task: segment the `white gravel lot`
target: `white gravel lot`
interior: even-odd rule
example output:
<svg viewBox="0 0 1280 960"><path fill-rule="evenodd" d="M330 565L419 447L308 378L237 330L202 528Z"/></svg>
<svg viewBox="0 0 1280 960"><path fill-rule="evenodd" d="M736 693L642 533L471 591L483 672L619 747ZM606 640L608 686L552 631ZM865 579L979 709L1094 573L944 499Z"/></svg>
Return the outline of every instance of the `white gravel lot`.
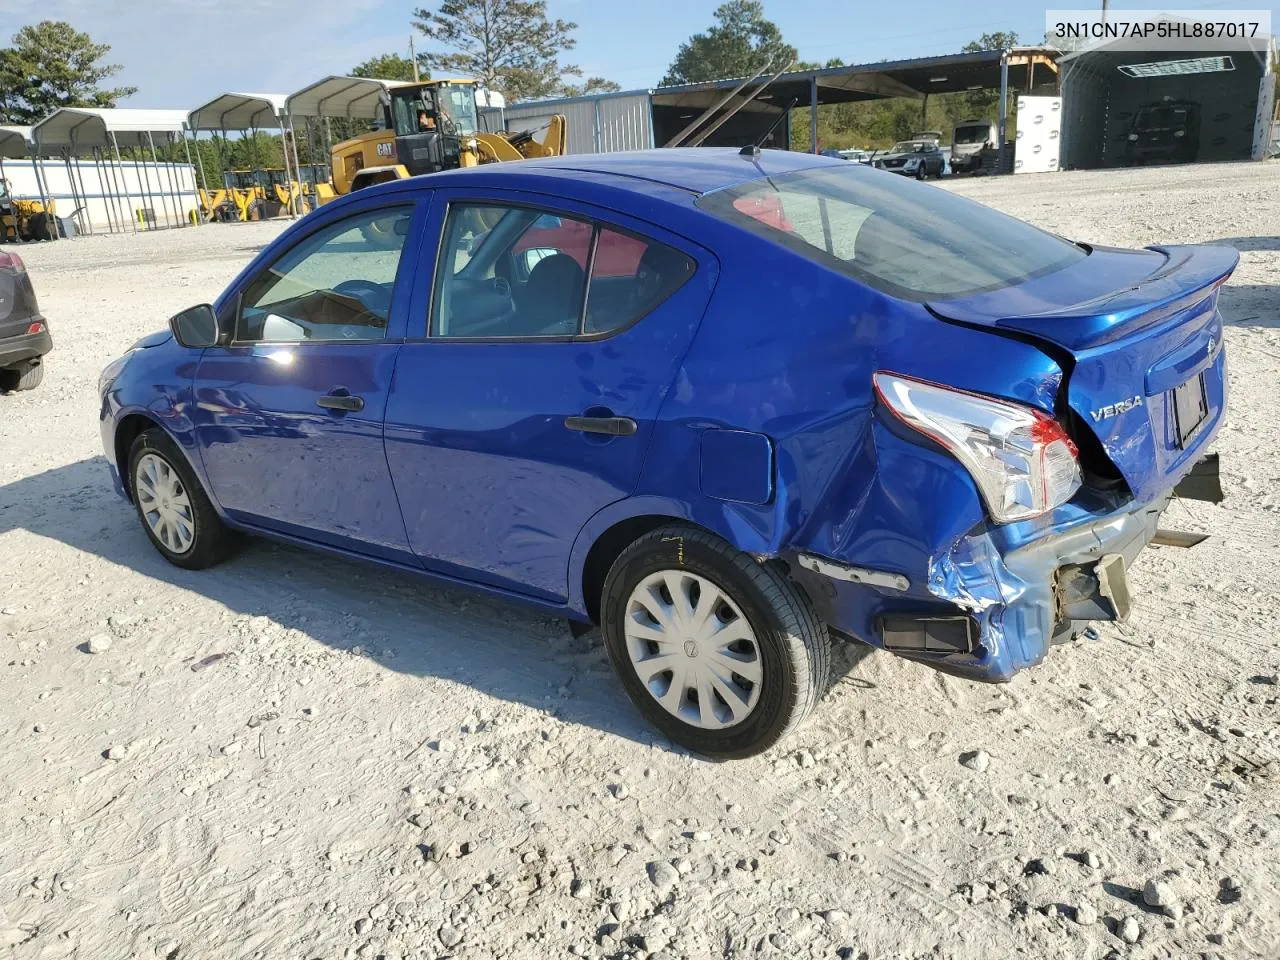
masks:
<svg viewBox="0 0 1280 960"><path fill-rule="evenodd" d="M625 700L595 637L571 640L563 623L418 580L259 541L221 568L193 575L165 565L109 485L98 441L96 381L100 367L179 308L210 299L282 225L250 223L23 248L57 343L39 390L0 399L0 955L18 958L202 958L779 957L1280 957L1280 648L1276 578L1280 527L1280 166L1270 163L1048 175L959 182L950 188L1075 238L1114 245L1223 241L1241 249L1241 267L1225 291L1232 419L1220 438L1227 502L1175 507L1168 524L1213 534L1196 550L1149 549L1132 575L1137 608L1132 622L1052 652L1046 664L999 688L955 680L864 647L844 651L841 678L802 731L770 756L725 765L700 761L658 740ZM980 771L959 758L981 749L988 761Z"/></svg>

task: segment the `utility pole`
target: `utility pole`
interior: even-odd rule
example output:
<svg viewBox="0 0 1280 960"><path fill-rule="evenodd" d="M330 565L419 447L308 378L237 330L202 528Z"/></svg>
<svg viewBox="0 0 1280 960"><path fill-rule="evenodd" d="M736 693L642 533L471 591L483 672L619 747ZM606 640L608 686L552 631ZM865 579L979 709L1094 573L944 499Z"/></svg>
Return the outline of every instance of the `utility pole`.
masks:
<svg viewBox="0 0 1280 960"><path fill-rule="evenodd" d="M1107 14L1109 7L1109 0L1102 0L1102 22L1105 24L1107 21Z"/></svg>
<svg viewBox="0 0 1280 960"><path fill-rule="evenodd" d="M412 64L413 74L414 83L420 82L420 77L415 45L414 35L412 33L409 38L409 47L410 59Z"/></svg>

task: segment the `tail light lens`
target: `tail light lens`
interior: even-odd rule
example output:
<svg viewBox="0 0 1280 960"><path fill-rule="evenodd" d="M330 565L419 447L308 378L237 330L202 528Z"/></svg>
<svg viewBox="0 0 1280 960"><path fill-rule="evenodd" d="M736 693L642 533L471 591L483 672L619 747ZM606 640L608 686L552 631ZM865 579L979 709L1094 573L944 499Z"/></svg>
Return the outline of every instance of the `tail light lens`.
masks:
<svg viewBox="0 0 1280 960"><path fill-rule="evenodd" d="M1010 522L1039 516L1066 502L1082 485L1077 448L1057 421L1034 408L880 371L873 376L878 397L902 422L939 443L964 465L973 478L995 521Z"/></svg>
<svg viewBox="0 0 1280 960"><path fill-rule="evenodd" d="M15 253L0 250L0 268L11 268L19 272L25 272L25 265L22 259Z"/></svg>

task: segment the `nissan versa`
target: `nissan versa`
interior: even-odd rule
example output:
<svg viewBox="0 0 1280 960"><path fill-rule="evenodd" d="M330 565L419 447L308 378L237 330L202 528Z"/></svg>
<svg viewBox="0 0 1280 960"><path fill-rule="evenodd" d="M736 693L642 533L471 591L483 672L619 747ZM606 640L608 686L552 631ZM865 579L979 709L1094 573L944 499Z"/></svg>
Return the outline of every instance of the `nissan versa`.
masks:
<svg viewBox="0 0 1280 960"><path fill-rule="evenodd" d="M1130 251L1073 243L931 186L839 160L749 148L562 157L449 172L363 189L315 211L266 248L212 305L189 308L105 369L101 380L101 433L112 472L157 551L179 567L202 568L225 558L243 531L442 578L599 626L624 688L641 712L675 742L713 758L752 755L777 742L812 710L828 683L830 638L852 638L974 680L1005 681L1096 620L1123 619L1129 606L1126 571L1151 539L1172 493L1213 498L1217 458L1204 456L1226 409L1219 290L1238 260L1232 248L1176 246Z"/></svg>

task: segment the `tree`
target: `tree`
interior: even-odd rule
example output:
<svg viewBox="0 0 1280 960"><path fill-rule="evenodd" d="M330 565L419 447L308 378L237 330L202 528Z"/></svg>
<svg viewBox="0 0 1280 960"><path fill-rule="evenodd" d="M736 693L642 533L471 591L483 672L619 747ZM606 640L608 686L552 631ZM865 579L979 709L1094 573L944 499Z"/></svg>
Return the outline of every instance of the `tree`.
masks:
<svg viewBox="0 0 1280 960"><path fill-rule="evenodd" d="M968 115L973 118L984 118L994 115L997 111L1000 98L998 90L984 89L975 91L968 91L963 94L963 99ZM970 42L962 48L962 52L969 53L990 50L1008 50L1018 45L1019 39L1015 32L984 33L978 40ZM1010 90L1010 97L1015 96L1014 91Z"/></svg>
<svg viewBox="0 0 1280 960"><path fill-rule="evenodd" d="M772 62L774 73L792 64L798 55L796 49L784 42L779 27L764 17L763 7L759 0L729 0L715 11L716 24L703 33L695 34L680 47L661 84L670 85L750 76Z"/></svg>
<svg viewBox="0 0 1280 960"><path fill-rule="evenodd" d="M568 97L575 96L584 96L592 94L617 92L621 90L621 86L613 81L598 77L590 77L582 85L563 84L559 95Z"/></svg>
<svg viewBox="0 0 1280 960"><path fill-rule="evenodd" d="M21 28L12 38L12 47L0 49L0 121L32 125L60 107L114 107L118 101L137 92L135 87L100 88L98 84L120 72L120 66L99 62L111 49L109 45L95 43L88 34L77 31L68 23L60 21L45 21Z"/></svg>
<svg viewBox="0 0 1280 960"><path fill-rule="evenodd" d="M997 32L993 33L984 33L978 40L970 42L962 48L962 52L967 53L995 50L1009 50L1019 45L1019 38L1016 32Z"/></svg>
<svg viewBox="0 0 1280 960"><path fill-rule="evenodd" d="M559 95L565 88L564 76L580 77L583 73L577 66L561 64L558 58L577 44L571 34L578 26L570 21L547 19L547 0L441 0L438 10L418 9L414 14L414 25L440 48L428 50L421 56L424 63L443 72L478 78L487 89L498 91L513 101Z"/></svg>
<svg viewBox="0 0 1280 960"><path fill-rule="evenodd" d="M413 61L396 53L387 53L369 59L352 69L351 76L366 78L401 81L415 81ZM429 79L430 71L419 66L419 79Z"/></svg>

